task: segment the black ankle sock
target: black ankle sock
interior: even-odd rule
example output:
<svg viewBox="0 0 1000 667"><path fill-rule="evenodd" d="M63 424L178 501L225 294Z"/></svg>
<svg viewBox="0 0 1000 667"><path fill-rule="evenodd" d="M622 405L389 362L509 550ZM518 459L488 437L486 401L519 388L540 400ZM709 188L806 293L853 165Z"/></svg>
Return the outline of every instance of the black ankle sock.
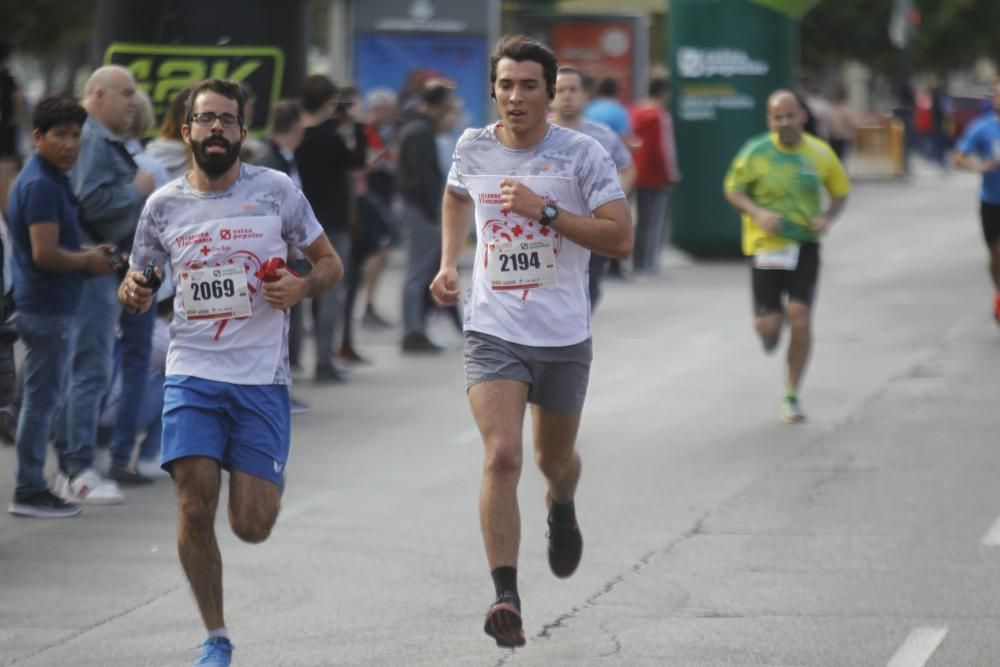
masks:
<svg viewBox="0 0 1000 667"><path fill-rule="evenodd" d="M572 500L566 504L558 503L550 499L549 504L549 519L551 523L568 524L575 521L575 506Z"/></svg>
<svg viewBox="0 0 1000 667"><path fill-rule="evenodd" d="M506 593L511 593L520 603L517 588L517 568L509 566L502 566L490 571L498 598L502 597Z"/></svg>

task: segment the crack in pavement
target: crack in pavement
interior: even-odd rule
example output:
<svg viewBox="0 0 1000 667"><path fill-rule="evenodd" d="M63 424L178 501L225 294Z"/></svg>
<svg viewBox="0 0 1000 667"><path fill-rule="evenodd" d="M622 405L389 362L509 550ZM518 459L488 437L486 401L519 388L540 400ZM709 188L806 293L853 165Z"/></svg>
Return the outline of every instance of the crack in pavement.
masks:
<svg viewBox="0 0 1000 667"><path fill-rule="evenodd" d="M618 633L611 630L607 627L609 623L605 622L600 624L600 629L609 636L613 646L613 649L607 653L603 653L598 656L600 658L609 658L619 656L622 651L622 643Z"/></svg>
<svg viewBox="0 0 1000 667"><path fill-rule="evenodd" d="M42 647L30 654L13 659L10 664L14 664L28 660L56 647L63 645L75 639L96 629L130 614L149 605L185 587L181 585L176 585L163 592L152 597L132 607L98 621L66 637Z"/></svg>
<svg viewBox="0 0 1000 667"><path fill-rule="evenodd" d="M543 626L533 639L550 639L555 631L563 628L583 611L594 607L630 576L639 575L659 556L665 555L681 543L700 534L707 534L704 527L708 520L716 513L727 508L732 499L740 496L741 492L736 492L730 499L703 513L689 530L679 535L663 548L651 550L639 559L629 570L610 579L603 588L590 596L583 602ZM857 409L803 443L795 458L802 459L830 438L866 417L875 410L875 404L886 397L900 381L924 376L924 369L934 368L934 362L940 355L942 348L947 348L946 342L939 341L934 351L926 354L927 360L918 360L910 364L908 368L887 377L884 383L870 391ZM828 473L805 489L807 497L814 501L817 493L825 486L841 480L853 471L852 467L855 457L849 456L844 460L834 463ZM707 610L703 613L687 616L697 618L739 618L743 614L720 611ZM599 629L609 635L615 648L607 657L620 655L623 647L619 636L602 624ZM750 483L746 488L789 469L789 462L779 464ZM511 650L509 654L500 659L493 667L505 667L515 656L517 651ZM791 616L787 614L761 614L761 616Z"/></svg>
<svg viewBox="0 0 1000 667"><path fill-rule="evenodd" d="M657 556L664 555L681 543L701 533L703 526L709 515L708 512L699 518L690 529L679 535L664 547L650 551L637 560L635 564L626 571L612 578L598 591L587 597L581 605L575 606L569 611L543 626L541 631L535 635L533 639L547 639L551 637L553 632L564 627L566 623L574 618L581 612L589 608L595 607L599 602L621 584L625 582L628 577L641 574ZM618 647L616 653L620 651L621 647L616 635L612 634Z"/></svg>

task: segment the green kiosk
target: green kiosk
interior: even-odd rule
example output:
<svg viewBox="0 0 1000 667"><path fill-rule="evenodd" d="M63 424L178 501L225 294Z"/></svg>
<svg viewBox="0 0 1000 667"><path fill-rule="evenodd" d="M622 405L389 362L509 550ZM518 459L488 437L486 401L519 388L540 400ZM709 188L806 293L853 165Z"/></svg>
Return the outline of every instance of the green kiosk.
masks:
<svg viewBox="0 0 1000 667"><path fill-rule="evenodd" d="M774 89L792 87L797 79L798 51L798 19L819 0L670 0L670 58L673 77L673 112L679 160L684 180L672 196L672 242L684 251L699 257L730 257L740 255L740 227L737 215L722 196L722 181L732 158L747 138L766 130L766 99Z"/></svg>

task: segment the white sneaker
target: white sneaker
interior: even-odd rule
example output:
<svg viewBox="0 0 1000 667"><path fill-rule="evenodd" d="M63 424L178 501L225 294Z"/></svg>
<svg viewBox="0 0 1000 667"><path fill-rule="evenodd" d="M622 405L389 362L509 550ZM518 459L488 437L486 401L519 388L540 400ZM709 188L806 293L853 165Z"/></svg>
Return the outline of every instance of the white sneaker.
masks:
<svg viewBox="0 0 1000 667"><path fill-rule="evenodd" d="M136 465L136 471L140 474L147 477L157 479L164 479L170 477L169 473L161 467L158 459L153 459L145 460L139 459Z"/></svg>
<svg viewBox="0 0 1000 667"><path fill-rule="evenodd" d="M780 419L786 423L800 423L806 420L806 416L799 405L797 398L786 398L782 402L780 413L779 412Z"/></svg>
<svg viewBox="0 0 1000 667"><path fill-rule="evenodd" d="M106 505L123 503L124 499L122 492L116 483L102 478L95 469L90 468L76 476L71 480L61 473L57 475L54 491L57 495L66 501L75 504Z"/></svg>

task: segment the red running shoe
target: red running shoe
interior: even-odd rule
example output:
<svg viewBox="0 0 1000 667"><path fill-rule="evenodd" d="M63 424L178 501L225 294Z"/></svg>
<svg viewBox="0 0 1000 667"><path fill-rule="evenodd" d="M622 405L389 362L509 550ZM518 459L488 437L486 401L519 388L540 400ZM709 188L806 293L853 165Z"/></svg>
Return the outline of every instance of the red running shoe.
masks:
<svg viewBox="0 0 1000 667"><path fill-rule="evenodd" d="M524 634L519 602L514 595L506 592L490 607L485 619L484 632L496 640L497 647L508 648L514 648L524 646L526 642Z"/></svg>
<svg viewBox="0 0 1000 667"><path fill-rule="evenodd" d="M1000 323L1000 291L995 295L994 306L994 316L998 323Z"/></svg>

